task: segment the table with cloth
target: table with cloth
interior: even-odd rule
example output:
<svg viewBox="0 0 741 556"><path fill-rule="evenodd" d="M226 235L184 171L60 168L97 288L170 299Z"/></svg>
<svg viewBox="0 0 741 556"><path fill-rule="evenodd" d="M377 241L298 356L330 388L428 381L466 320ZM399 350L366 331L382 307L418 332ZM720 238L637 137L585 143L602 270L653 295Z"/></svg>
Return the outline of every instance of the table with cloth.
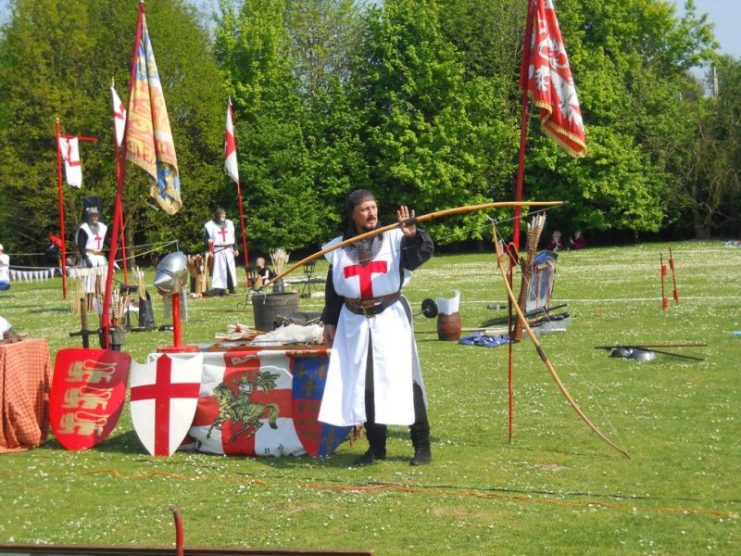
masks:
<svg viewBox="0 0 741 556"><path fill-rule="evenodd" d="M2 406L2 419L0 423L0 453L24 450L39 446L46 441L49 423L48 416L48 401L52 377L52 371L48 343L43 339L26 339L12 343L0 344L0 402Z"/></svg>
<svg viewBox="0 0 741 556"><path fill-rule="evenodd" d="M205 351L197 411L188 435L181 448L228 455L282 456L307 454L314 457L330 455L348 435L350 427L334 427L317 421L328 365L327 346L308 346L236 347L226 351Z"/></svg>

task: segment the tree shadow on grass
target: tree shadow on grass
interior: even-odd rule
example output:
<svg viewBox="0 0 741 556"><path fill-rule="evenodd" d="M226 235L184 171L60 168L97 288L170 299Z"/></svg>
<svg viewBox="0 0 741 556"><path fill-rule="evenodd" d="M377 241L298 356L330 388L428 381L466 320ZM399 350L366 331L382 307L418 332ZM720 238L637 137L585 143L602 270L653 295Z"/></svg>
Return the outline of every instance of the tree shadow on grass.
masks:
<svg viewBox="0 0 741 556"><path fill-rule="evenodd" d="M63 307L65 308L59 307L61 308L56 308L36 309L30 310L29 313L34 314L44 314L48 313L55 314L66 313L70 313L69 307Z"/></svg>

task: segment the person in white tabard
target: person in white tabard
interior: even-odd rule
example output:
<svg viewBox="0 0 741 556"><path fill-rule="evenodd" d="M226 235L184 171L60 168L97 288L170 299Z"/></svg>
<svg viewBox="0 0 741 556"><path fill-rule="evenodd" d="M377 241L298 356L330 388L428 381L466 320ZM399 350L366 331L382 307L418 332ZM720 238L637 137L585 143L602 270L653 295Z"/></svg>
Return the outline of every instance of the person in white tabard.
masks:
<svg viewBox="0 0 741 556"><path fill-rule="evenodd" d="M96 285L101 283L104 278L105 270L99 267L107 268L108 261L103 252L104 246L106 240L107 226L100 221L100 215L97 207L93 206L86 208L86 221L79 227L76 240L78 252L84 268L101 270L89 274L85 282L85 294L93 294L101 287ZM98 281L99 276L103 277Z"/></svg>
<svg viewBox="0 0 741 556"><path fill-rule="evenodd" d="M235 246L235 230L233 222L226 218L226 211L220 207L215 209L213 218L205 223L204 230L204 236L212 279L211 289L204 295L215 296L224 296L227 290L234 295L237 281L235 262L235 258L239 253Z"/></svg>
<svg viewBox="0 0 741 556"><path fill-rule="evenodd" d="M2 244L0 244L0 291L4 291L10 289L10 271L9 273L10 260L8 255L4 253L4 248Z"/></svg>
<svg viewBox="0 0 741 556"><path fill-rule="evenodd" d="M411 465L423 465L431 462L430 430L426 409L426 400L412 324L412 313L407 301L399 292L411 276L411 272L433 256L434 244L428 233L416 226L413 211L402 205L397 212L398 228L329 252L326 257L330 264L325 290L325 305L322 316L324 327L324 341L331 346L328 373L319 416L321 422L339 426L357 426L364 424L369 444L368 450L354 461L354 465L364 465L386 458L387 425L409 425L414 452ZM348 197L345 233L326 244L325 248L380 226L376 199L369 190L355 190Z"/></svg>

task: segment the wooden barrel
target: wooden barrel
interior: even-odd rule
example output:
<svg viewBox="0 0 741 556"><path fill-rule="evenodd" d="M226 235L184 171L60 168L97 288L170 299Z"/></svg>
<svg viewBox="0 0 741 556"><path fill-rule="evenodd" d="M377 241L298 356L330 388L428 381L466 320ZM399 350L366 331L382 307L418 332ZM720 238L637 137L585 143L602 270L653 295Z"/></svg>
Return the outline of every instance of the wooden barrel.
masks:
<svg viewBox="0 0 741 556"><path fill-rule="evenodd" d="M461 324L460 313L457 312L450 315L442 314L438 314L437 319L437 327L438 339L445 341L456 341L460 339L461 335Z"/></svg>

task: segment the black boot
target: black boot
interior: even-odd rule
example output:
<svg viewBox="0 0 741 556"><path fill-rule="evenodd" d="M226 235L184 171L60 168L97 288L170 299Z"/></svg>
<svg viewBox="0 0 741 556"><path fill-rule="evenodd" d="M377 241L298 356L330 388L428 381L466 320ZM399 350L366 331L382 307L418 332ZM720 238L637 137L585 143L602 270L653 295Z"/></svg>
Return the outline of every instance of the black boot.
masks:
<svg viewBox="0 0 741 556"><path fill-rule="evenodd" d="M378 460L386 460L386 449L387 427L384 425L380 425L373 423L366 423L365 427L369 445L368 450L361 456L355 459L353 463L354 466L361 466L370 464Z"/></svg>
<svg viewBox="0 0 741 556"><path fill-rule="evenodd" d="M432 459L430 446L429 442L425 444L414 445L415 453L414 457L410 460L410 465L417 466L426 465L430 463Z"/></svg>
<svg viewBox="0 0 741 556"><path fill-rule="evenodd" d="M409 464L415 466L425 465L430 463L432 459L430 445L430 429L428 420L421 387L414 382L413 389L415 416L415 423L410 426L410 434L415 453Z"/></svg>

